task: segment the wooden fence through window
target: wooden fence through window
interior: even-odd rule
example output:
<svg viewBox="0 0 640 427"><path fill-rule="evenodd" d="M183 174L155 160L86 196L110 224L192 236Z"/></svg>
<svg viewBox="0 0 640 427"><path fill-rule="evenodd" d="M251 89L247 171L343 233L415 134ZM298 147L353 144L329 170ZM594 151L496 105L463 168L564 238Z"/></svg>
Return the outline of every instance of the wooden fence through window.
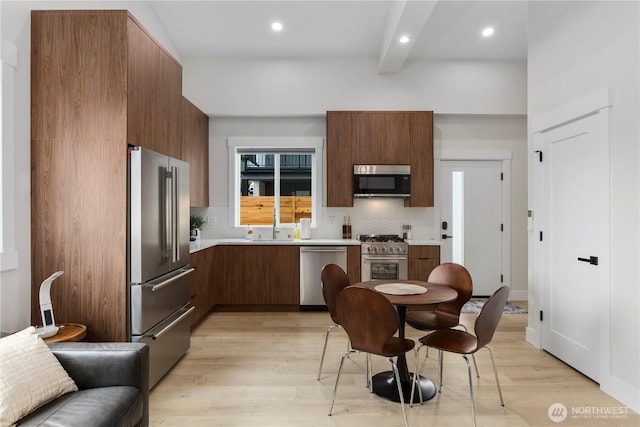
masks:
<svg viewBox="0 0 640 427"><path fill-rule="evenodd" d="M269 225L273 224L274 196L241 196L240 205L240 224L245 225ZM311 218L312 212L311 206L312 200L312 196L280 196L280 223L298 223L301 218Z"/></svg>

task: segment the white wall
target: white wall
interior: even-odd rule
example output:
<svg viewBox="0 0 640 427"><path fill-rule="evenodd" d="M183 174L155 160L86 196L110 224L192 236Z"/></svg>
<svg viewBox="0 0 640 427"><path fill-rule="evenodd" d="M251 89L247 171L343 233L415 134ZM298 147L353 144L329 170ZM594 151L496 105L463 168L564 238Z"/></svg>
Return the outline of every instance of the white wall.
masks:
<svg viewBox="0 0 640 427"><path fill-rule="evenodd" d="M321 115L326 111L343 109L432 110L442 114L475 114L526 115L526 62L519 61L408 61L398 74L377 74L377 60L364 58L308 60L288 59L200 59L188 58L183 63L183 89L185 96L210 116L272 116Z"/></svg>
<svg viewBox="0 0 640 427"><path fill-rule="evenodd" d="M528 108L530 121L547 111L553 110L585 95L605 87L611 87L612 104L610 115L611 222L610 330L609 342L604 343L609 362L608 371L603 374L600 388L636 411L640 411L640 249L639 245L640 225L640 152L639 148L640 86L640 2L529 2ZM529 293L529 328L528 335L534 344L539 345L541 325L537 318L540 302L541 284L535 278L540 267L533 256L529 260L530 274ZM530 180L529 195L532 208L535 194L534 181ZM529 145L533 144L533 136L529 135Z"/></svg>

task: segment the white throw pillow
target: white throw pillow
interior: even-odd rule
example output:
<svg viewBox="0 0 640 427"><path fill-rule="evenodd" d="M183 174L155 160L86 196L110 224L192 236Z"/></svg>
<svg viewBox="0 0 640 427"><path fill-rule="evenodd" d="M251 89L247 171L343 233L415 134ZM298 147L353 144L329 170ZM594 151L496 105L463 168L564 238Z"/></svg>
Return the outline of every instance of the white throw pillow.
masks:
<svg viewBox="0 0 640 427"><path fill-rule="evenodd" d="M19 332L0 339L0 426L9 426L49 401L66 393L79 390L76 385L63 368L55 356L44 342L36 333L35 328L31 326Z"/></svg>

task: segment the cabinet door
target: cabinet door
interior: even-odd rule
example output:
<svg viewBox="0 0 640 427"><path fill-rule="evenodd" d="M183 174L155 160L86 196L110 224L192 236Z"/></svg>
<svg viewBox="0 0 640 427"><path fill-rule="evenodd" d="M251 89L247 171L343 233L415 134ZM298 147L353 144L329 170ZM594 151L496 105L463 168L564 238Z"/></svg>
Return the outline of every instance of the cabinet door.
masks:
<svg viewBox="0 0 640 427"><path fill-rule="evenodd" d="M31 256L19 261L27 267L31 261L31 322L35 325L41 323L38 298L41 282L54 272L60 270L66 272L56 282L51 293L56 321L80 323L87 326L87 341L125 341L127 337L127 288L126 284L127 202L126 128L125 115L127 109L126 50L125 38L127 17L124 11L111 11L97 14L90 11L48 11L33 11L31 18L31 180Z"/></svg>
<svg viewBox="0 0 640 427"><path fill-rule="evenodd" d="M361 249L359 245L347 246L347 272L349 279L350 283L353 284L361 281Z"/></svg>
<svg viewBox="0 0 640 427"><path fill-rule="evenodd" d="M181 66L153 40L135 20L130 17L128 23L128 96L127 117L128 121L127 138L129 144L142 146L179 159L181 152L181 123L182 73Z"/></svg>
<svg viewBox="0 0 640 427"><path fill-rule="evenodd" d="M405 206L416 207L430 207L434 206L433 153L433 112L429 111L413 112L408 113L410 118L411 141L410 146L411 158L410 162L411 168L411 197L405 201Z"/></svg>
<svg viewBox="0 0 640 427"><path fill-rule="evenodd" d="M268 268L273 268L264 264L262 246L245 245L241 246L218 246L219 252L219 268L221 273L218 299L221 304L263 304L268 300L269 292L266 280Z"/></svg>
<svg viewBox="0 0 640 427"><path fill-rule="evenodd" d="M440 264L440 246L409 246L409 254L408 277L409 280L421 280L426 281L430 273L436 266Z"/></svg>
<svg viewBox="0 0 640 427"><path fill-rule="evenodd" d="M218 246L216 258L220 281L216 286L219 291L217 302L221 304L252 305L299 305L299 246L247 245L240 246Z"/></svg>
<svg viewBox="0 0 640 427"><path fill-rule="evenodd" d="M192 330L205 319L214 305L214 291L213 270L214 252L215 248L210 248L190 254L190 263L196 270L190 275L191 283L191 303L196 307L191 324Z"/></svg>
<svg viewBox="0 0 640 427"><path fill-rule="evenodd" d="M269 293L269 297L265 304L288 305L299 305L300 298L299 293L300 268L299 247L296 245L286 245L281 246L262 246L264 253L263 263L266 268L266 273L265 278L268 283Z"/></svg>
<svg viewBox="0 0 640 427"><path fill-rule="evenodd" d="M200 207L207 207L209 203L209 117L184 97L182 99L182 153L181 158L190 164L190 202L191 206Z"/></svg>
<svg viewBox="0 0 640 427"><path fill-rule="evenodd" d="M356 146L353 158L353 164L410 164L410 145L411 140L410 133L410 113L402 112L391 112L382 111L378 112L356 112L354 117Z"/></svg>
<svg viewBox="0 0 640 427"><path fill-rule="evenodd" d="M335 111L328 111L326 118L326 131L327 135L326 146L327 193L326 198L327 207L353 207L353 171L352 148L355 143L354 138L353 117L353 113L349 112Z"/></svg>

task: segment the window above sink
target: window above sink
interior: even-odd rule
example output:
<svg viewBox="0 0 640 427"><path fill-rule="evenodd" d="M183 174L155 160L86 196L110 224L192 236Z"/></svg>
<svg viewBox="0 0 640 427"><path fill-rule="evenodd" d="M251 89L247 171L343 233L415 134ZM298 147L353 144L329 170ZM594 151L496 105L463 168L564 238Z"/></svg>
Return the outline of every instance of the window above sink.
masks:
<svg viewBox="0 0 640 427"><path fill-rule="evenodd" d="M317 217L322 200L322 158L323 138L313 137L237 137L228 139L230 163L230 217L233 227L260 226L273 227L275 218L275 226L293 226L303 218L310 218L312 226L318 223Z"/></svg>

